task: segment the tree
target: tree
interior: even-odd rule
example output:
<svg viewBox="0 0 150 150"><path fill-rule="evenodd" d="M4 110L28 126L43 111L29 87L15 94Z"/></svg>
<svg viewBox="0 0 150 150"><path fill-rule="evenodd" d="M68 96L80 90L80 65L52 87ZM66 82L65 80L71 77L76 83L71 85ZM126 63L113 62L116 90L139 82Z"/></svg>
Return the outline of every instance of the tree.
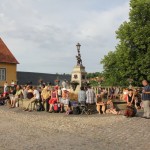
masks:
<svg viewBox="0 0 150 150"><path fill-rule="evenodd" d="M150 80L150 27L150 0L131 0L130 3L130 7L131 7L129 15L129 22L124 22L119 28L117 32L116 30L117 38L118 40L119 38L119 42L114 52L110 52L105 56L101 62L104 66L104 70L103 74L107 83L113 85L126 85L128 84L127 80L128 78L132 78L135 85L139 85L142 79L145 79Z"/></svg>
<svg viewBox="0 0 150 150"><path fill-rule="evenodd" d="M89 81L89 84L92 86L97 86L101 85L102 81L103 83L103 78L102 73L98 72L94 72L96 73L88 73L87 76L86 76Z"/></svg>

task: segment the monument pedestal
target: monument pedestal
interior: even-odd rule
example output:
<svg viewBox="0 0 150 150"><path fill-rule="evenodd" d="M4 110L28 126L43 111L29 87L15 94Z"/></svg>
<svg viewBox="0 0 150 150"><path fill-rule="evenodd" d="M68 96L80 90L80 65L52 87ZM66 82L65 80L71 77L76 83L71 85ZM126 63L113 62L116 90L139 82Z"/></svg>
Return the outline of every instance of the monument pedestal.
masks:
<svg viewBox="0 0 150 150"><path fill-rule="evenodd" d="M86 82L86 78L87 72L85 71L85 67L82 65L76 65L73 69L71 77L71 83L72 87L71 85L71 91L74 93L78 93L80 89L81 86Z"/></svg>

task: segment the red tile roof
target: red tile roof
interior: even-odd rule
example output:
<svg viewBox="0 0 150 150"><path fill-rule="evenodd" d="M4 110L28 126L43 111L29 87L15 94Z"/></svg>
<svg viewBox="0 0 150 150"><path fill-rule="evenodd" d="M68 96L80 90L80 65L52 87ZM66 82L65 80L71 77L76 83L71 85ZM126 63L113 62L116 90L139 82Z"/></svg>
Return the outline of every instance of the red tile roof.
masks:
<svg viewBox="0 0 150 150"><path fill-rule="evenodd" d="M8 48L7 47L4 42L3 42L1 38L0 39L0 63L10 63L19 64L19 63Z"/></svg>

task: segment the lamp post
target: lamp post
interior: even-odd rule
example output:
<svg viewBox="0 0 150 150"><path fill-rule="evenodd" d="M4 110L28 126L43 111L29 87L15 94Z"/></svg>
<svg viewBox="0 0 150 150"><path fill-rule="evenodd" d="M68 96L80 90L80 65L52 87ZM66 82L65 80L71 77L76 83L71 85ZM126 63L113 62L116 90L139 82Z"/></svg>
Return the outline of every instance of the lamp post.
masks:
<svg viewBox="0 0 150 150"><path fill-rule="evenodd" d="M81 66L82 65L82 61L80 51L80 47L81 47L80 43L77 43L76 48L77 46L78 55L76 56L77 62L78 67L80 65Z"/></svg>
<svg viewBox="0 0 150 150"><path fill-rule="evenodd" d="M76 48L77 46L78 53L80 51L80 47L81 47L80 43L77 43Z"/></svg>

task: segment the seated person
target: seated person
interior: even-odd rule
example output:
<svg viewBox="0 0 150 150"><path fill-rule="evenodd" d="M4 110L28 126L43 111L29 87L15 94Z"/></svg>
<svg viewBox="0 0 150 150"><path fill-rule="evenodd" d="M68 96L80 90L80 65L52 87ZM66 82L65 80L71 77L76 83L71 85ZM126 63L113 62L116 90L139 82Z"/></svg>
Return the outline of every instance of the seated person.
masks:
<svg viewBox="0 0 150 150"><path fill-rule="evenodd" d="M127 98L127 104L132 103L130 104L135 105L135 96L132 89L129 89L129 90Z"/></svg>
<svg viewBox="0 0 150 150"><path fill-rule="evenodd" d="M0 104L3 105L5 104L5 100L8 100L9 98L9 94L6 92L2 94L0 94Z"/></svg>
<svg viewBox="0 0 150 150"><path fill-rule="evenodd" d="M48 112L49 110L49 100L51 96L51 92L49 91L48 86L45 86L42 91L41 94L42 101L43 103L43 107L45 102L46 106L45 110Z"/></svg>
<svg viewBox="0 0 150 150"><path fill-rule="evenodd" d="M127 101L129 90L128 89L124 89L123 91L122 98L121 100L126 101Z"/></svg>
<svg viewBox="0 0 150 150"><path fill-rule="evenodd" d="M34 97L33 92L32 86L27 86L27 99L29 99L29 100Z"/></svg>
<svg viewBox="0 0 150 150"><path fill-rule="evenodd" d="M11 108L14 108L15 106L22 94L22 91L21 86L17 85L16 89L16 93L15 93L14 97L11 98ZM18 107L17 105L16 107Z"/></svg>
<svg viewBox="0 0 150 150"><path fill-rule="evenodd" d="M36 87L33 87L33 95L34 95L30 100L26 109L24 110L27 111L27 110L31 111L29 108L31 104L36 102L36 101L40 100L40 94ZM29 94L30 92L30 97L32 94L31 95L32 90L31 88Z"/></svg>
<svg viewBox="0 0 150 150"><path fill-rule="evenodd" d="M10 103L10 108L11 108L13 104L13 100L15 96L16 92L16 88L14 88L10 87L9 93Z"/></svg>
<svg viewBox="0 0 150 150"><path fill-rule="evenodd" d="M101 114L101 110L104 115L105 113L106 105L102 100L101 94L100 96L99 93L96 97L96 101L97 99L96 104L96 108L99 114Z"/></svg>
<svg viewBox="0 0 150 150"><path fill-rule="evenodd" d="M67 105L67 110L65 111L69 111L70 110L69 103L69 90L68 92L66 88L63 88L62 91L62 97L60 102L61 108L61 112L63 112L64 105Z"/></svg>
<svg viewBox="0 0 150 150"><path fill-rule="evenodd" d="M113 100L109 98L107 102L107 106L106 113L109 113L117 115L120 114L120 111L116 111L116 107L115 109L112 101Z"/></svg>
<svg viewBox="0 0 150 150"><path fill-rule="evenodd" d="M50 107L49 108L49 112L52 113L53 111L53 105L58 102L58 97L57 88L53 88L51 92L51 99L49 101Z"/></svg>

